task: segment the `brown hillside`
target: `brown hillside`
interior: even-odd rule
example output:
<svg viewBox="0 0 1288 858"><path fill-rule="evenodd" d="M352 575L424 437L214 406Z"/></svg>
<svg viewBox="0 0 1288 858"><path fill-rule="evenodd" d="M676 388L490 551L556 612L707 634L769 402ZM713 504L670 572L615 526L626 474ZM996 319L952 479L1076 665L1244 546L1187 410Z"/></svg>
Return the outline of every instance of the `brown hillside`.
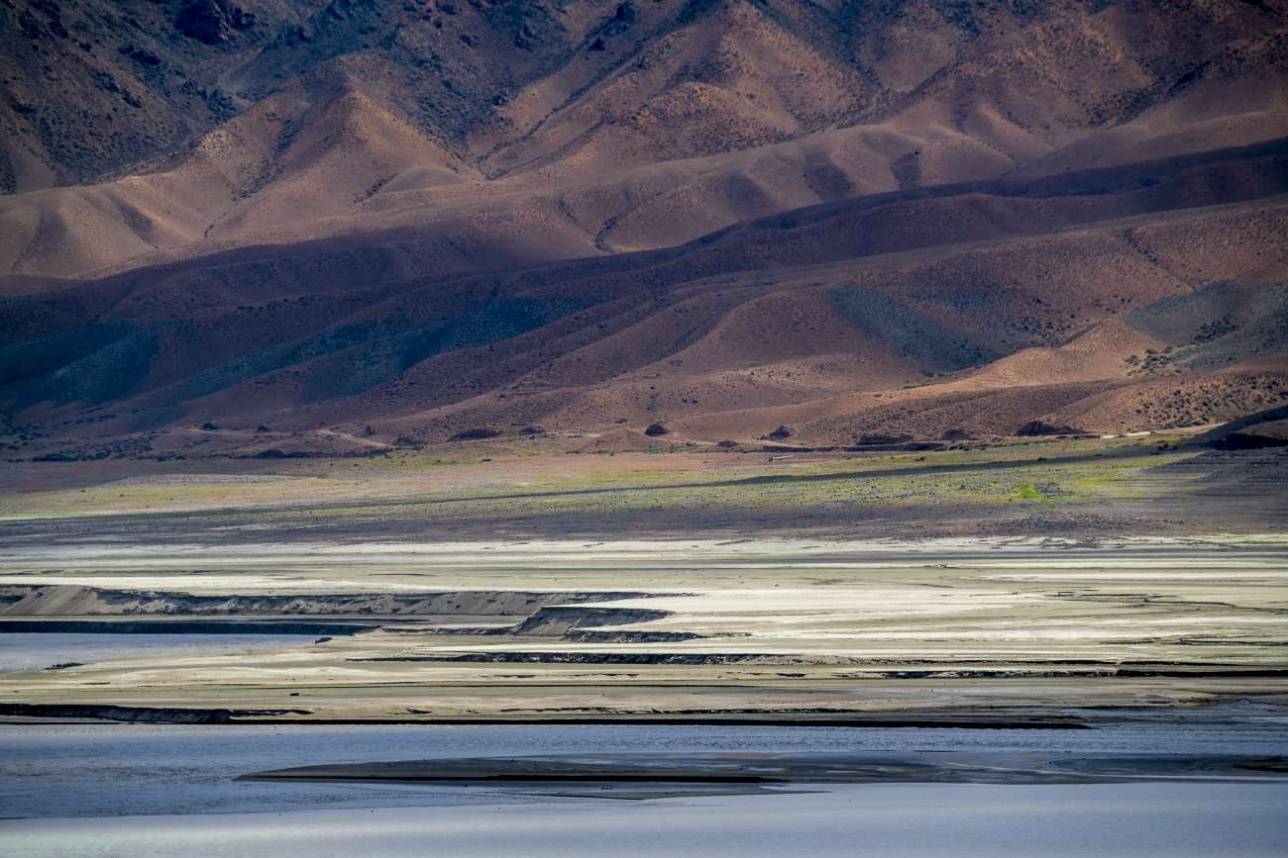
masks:
<svg viewBox="0 0 1288 858"><path fill-rule="evenodd" d="M674 442L758 441L785 425L794 445L854 445L867 436L926 441L1063 429L1102 433L1200 424L1276 405L1284 396L1288 268L1288 3L1132 0L967 4L938 0L813 4L773 0L478 0L393 4L363 2L16 0L0 7L6 97L0 111L0 411L5 443L14 456L192 455L366 451L544 426L555 439L586 433L607 450L631 448L649 423L664 422Z"/></svg>

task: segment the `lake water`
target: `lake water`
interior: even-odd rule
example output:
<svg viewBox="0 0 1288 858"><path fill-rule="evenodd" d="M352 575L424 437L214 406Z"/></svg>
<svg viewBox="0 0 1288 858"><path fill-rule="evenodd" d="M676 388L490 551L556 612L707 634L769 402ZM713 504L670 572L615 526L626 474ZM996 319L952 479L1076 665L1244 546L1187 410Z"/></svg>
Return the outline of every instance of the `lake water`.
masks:
<svg viewBox="0 0 1288 858"><path fill-rule="evenodd" d="M318 635L244 634L231 633L203 634L173 633L160 634L104 633L52 633L2 632L0 636L0 671L43 669L58 664L74 663L87 664L106 660L148 657L175 657L240 653L298 645L315 639Z"/></svg>
<svg viewBox="0 0 1288 858"><path fill-rule="evenodd" d="M643 803L568 801L558 804L328 810L224 815L137 817L107 820L22 821L0 825L0 844L9 856L203 856L301 858L376 856L443 856L449 858L512 856L819 856L1204 856L1284 856L1288 786L1167 784L1151 785L1016 786L903 784L837 788L821 793L664 800Z"/></svg>
<svg viewBox="0 0 1288 858"><path fill-rule="evenodd" d="M784 790L775 794L690 797L640 801L557 797L501 787L237 781L237 775L268 769L327 763L428 758L603 753L745 752L932 751L1153 754L1163 755L1230 754L1273 757L1288 754L1288 727L1276 720L1217 718L1178 724L1136 723L1078 731L659 726L168 726L117 724L0 724L0 852L12 856L218 855L222 856L565 855L1283 855L1288 838L1288 783L1155 782L1064 785L880 784Z"/></svg>

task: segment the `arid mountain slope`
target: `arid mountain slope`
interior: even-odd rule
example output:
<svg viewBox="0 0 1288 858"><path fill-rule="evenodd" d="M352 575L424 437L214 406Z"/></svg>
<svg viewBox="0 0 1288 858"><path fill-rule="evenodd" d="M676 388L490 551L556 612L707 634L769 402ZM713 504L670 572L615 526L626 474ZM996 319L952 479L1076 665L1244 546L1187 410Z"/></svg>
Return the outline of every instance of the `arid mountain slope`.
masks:
<svg viewBox="0 0 1288 858"><path fill-rule="evenodd" d="M18 457L352 452L522 432L602 435L571 447L734 440L833 445L1073 431L1109 432L1203 424L1275 405L1287 396L1288 3L1137 0L973 3L938 0L562 0L277 3L273 0L0 0L5 99L0 102L0 285L0 412L8 446Z"/></svg>
<svg viewBox="0 0 1288 858"><path fill-rule="evenodd" d="M593 431L663 422L681 439L751 441L785 424L799 443L850 444L882 437L987 437L1068 427L1097 433L1202 424L1274 405L1288 397L1288 144L1278 143L1042 179L939 187L831 203L740 225L676 248L459 276L434 276L414 233L230 252L53 289L41 282L3 301L5 392L19 449L39 450L75 437L82 449L154 452L173 448L246 453L289 447L358 450L500 433Z"/></svg>
<svg viewBox="0 0 1288 858"><path fill-rule="evenodd" d="M284 244L375 230L410 229L446 240L461 232L507 244L537 229L554 234L541 250L545 260L676 245L735 222L835 199L1023 172L1040 175L1288 137L1286 3L1077 2L978 4L922 0L805 4L790 0L680 0L542 3L517 0L391 4L344 0L323 4L262 4L249 0L44 4L13 0L0 21L10 32L9 104L0 105L12 197L0 202L0 267L15 272L72 276L122 269L252 244ZM192 8L225 22L211 45L179 27Z"/></svg>

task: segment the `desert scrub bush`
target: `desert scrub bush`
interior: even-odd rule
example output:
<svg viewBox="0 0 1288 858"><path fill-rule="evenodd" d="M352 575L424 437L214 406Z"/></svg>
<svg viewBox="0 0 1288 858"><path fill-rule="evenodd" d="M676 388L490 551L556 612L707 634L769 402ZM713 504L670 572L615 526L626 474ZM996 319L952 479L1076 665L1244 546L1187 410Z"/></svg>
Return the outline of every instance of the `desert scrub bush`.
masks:
<svg viewBox="0 0 1288 858"><path fill-rule="evenodd" d="M1016 496L1022 500L1046 500L1046 495L1030 482L1017 487Z"/></svg>

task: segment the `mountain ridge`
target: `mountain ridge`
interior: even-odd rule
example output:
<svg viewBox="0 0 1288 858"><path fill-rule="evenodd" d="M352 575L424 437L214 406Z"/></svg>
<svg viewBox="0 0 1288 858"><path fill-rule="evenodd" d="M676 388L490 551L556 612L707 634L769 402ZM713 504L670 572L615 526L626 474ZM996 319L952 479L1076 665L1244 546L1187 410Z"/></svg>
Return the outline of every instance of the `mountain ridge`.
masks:
<svg viewBox="0 0 1288 858"><path fill-rule="evenodd" d="M16 455L251 455L273 448L353 453L540 429L556 436L637 431L662 422L677 443L753 442L783 426L801 443L843 445L871 437L1006 437L1034 425L1098 433L1196 425L1279 404L1285 372L1283 199L1288 177L1288 4L1063 0L1054 4L747 0L408 2L396 7L362 0L291 4L254 0L51 4L8 0L0 20L36 61L4 70L10 97L0 108L10 194L0 197L0 399L7 447ZM187 70L227 108L191 107L177 76ZM88 149L70 161L48 145L55 119ZM50 88L78 69L98 85L56 97ZM1157 321L1185 294L1194 324ZM122 130L104 138L83 122L101 113ZM59 72L43 60L70 51L85 55Z"/></svg>

